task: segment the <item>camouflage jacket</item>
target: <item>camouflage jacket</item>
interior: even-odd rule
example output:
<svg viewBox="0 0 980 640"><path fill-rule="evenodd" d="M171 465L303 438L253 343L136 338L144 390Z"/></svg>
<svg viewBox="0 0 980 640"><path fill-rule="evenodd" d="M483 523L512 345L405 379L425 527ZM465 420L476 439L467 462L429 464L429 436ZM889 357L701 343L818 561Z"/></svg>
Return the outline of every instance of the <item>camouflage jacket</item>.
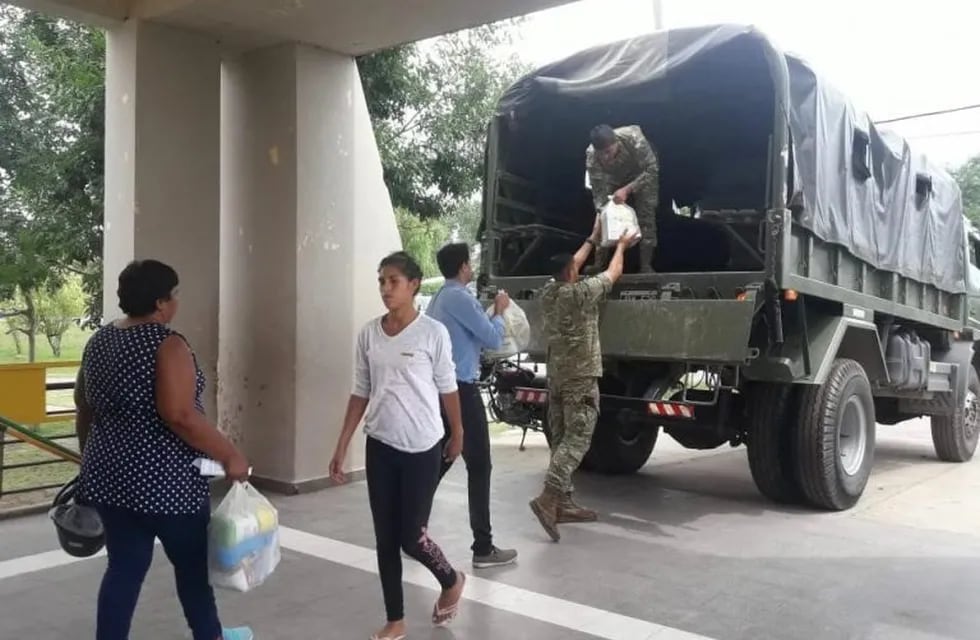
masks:
<svg viewBox="0 0 980 640"><path fill-rule="evenodd" d="M656 187L659 180L659 165L655 151L647 140L639 126L633 125L615 129L615 133L620 142L620 152L606 165L601 162L591 144L586 150L586 166L593 195L595 207L599 210L606 203L614 191L628 184L632 184L634 190L640 190L651 187Z"/></svg>
<svg viewBox="0 0 980 640"><path fill-rule="evenodd" d="M599 304L611 290L613 284L604 273L595 277L585 278L573 283L553 281L545 285L540 295L542 313L548 352L547 366L549 378L555 383L576 379L602 377L602 361L599 337Z"/></svg>

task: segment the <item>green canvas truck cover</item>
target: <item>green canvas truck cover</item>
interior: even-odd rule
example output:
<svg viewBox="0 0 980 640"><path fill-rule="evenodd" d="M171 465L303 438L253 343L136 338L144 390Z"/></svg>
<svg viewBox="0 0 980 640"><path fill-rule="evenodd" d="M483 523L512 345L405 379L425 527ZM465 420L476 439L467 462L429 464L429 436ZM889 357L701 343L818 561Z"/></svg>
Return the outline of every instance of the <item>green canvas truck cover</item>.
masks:
<svg viewBox="0 0 980 640"><path fill-rule="evenodd" d="M720 80L703 72L725 56L746 55L746 63L739 67L739 78L723 78L726 91L756 91L770 89L776 106L788 121L791 141L786 160L790 168L789 202L802 206L798 222L826 242L841 245L876 269L894 272L954 294L966 291L965 232L960 192L953 178L898 136L882 130L800 59L778 52L779 67L759 62L774 50L765 36L751 26L721 25L662 31L586 50L532 72L510 87L498 102L498 116L516 119L539 113L538 122L548 122L540 113L553 114L555 119L585 103L603 104L613 126L628 124L615 121L617 111L647 102L655 118L656 102L670 100L672 86L698 81L690 75L704 76L706 83ZM737 171L730 171L729 199L738 199ZM772 82L773 73L784 73L789 83L784 96L773 87L787 86L787 82ZM928 83L911 83L895 90L927 90ZM580 130L583 158L589 129ZM705 86L706 99L710 99L712 86ZM500 136L513 135L504 127ZM665 160L663 172L671 170Z"/></svg>

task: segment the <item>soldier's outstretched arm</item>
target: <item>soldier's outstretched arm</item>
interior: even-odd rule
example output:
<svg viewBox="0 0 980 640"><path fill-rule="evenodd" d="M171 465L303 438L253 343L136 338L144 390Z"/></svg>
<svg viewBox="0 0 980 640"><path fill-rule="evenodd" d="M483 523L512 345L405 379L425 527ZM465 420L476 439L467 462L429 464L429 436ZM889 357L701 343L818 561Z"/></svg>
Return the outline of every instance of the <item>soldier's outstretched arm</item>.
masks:
<svg viewBox="0 0 980 640"><path fill-rule="evenodd" d="M613 284L623 275L625 249L632 243L638 233L635 230L626 232L621 236L617 243L615 251L608 267L604 274Z"/></svg>
<svg viewBox="0 0 980 640"><path fill-rule="evenodd" d="M580 274L581 269L591 254L593 248L598 246L601 236L601 221L599 216L596 216L595 222L591 236L586 240L573 256L572 265L573 270L576 275Z"/></svg>

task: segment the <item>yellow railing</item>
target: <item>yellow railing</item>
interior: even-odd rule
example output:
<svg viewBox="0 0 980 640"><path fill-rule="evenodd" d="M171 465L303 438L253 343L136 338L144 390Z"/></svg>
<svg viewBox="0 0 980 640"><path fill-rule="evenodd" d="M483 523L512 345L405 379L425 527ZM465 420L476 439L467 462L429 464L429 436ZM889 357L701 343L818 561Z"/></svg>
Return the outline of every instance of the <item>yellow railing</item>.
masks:
<svg viewBox="0 0 980 640"><path fill-rule="evenodd" d="M75 373L81 363L61 361L26 364L12 364L0 365L0 497L13 494L34 494L39 496L42 490L58 488L75 473L74 467L81 461L77 448L63 446L61 442L75 440L74 425L59 427L51 423L71 423L75 415L74 404L71 392L75 385ZM51 371L65 370L62 376L49 376Z"/></svg>
<svg viewBox="0 0 980 640"><path fill-rule="evenodd" d="M68 369L74 371L81 363L72 361L63 362L59 361L24 364L8 364L0 365L0 414L16 422L23 424L39 424L69 420L75 416L71 401L54 406L48 403L48 391L69 390L74 388L74 373L63 380L48 380L48 370Z"/></svg>

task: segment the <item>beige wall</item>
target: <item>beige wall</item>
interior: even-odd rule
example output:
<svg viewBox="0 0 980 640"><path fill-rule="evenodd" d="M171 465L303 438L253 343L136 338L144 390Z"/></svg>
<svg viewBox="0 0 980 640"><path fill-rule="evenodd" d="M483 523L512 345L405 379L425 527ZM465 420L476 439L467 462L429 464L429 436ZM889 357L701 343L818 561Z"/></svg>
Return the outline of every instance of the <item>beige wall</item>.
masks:
<svg viewBox="0 0 980 640"><path fill-rule="evenodd" d="M221 428L245 444L260 474L279 479L289 479L295 458L295 408L292 395L297 304L295 270L296 202L295 74L289 71L293 57L289 48L256 53L225 63L222 76L221 272L220 354L219 363L219 411Z"/></svg>
<svg viewBox="0 0 980 640"><path fill-rule="evenodd" d="M222 149L226 161L222 172L221 423L227 430L240 432L258 475L286 483L299 483L324 478L341 423L351 383L354 337L362 322L381 311L373 271L382 254L401 248L360 83L353 60L310 47L289 45L253 52L226 63L223 76ZM357 439L348 467L362 467L362 442Z"/></svg>
<svg viewBox="0 0 980 640"><path fill-rule="evenodd" d="M217 46L209 38L167 27L133 21L107 31L105 198L105 318L119 317L116 293L117 274L133 258L155 258L171 264L180 274L180 312L174 326L188 337L209 380L206 407L214 417L218 351L219 145L220 56Z"/></svg>

